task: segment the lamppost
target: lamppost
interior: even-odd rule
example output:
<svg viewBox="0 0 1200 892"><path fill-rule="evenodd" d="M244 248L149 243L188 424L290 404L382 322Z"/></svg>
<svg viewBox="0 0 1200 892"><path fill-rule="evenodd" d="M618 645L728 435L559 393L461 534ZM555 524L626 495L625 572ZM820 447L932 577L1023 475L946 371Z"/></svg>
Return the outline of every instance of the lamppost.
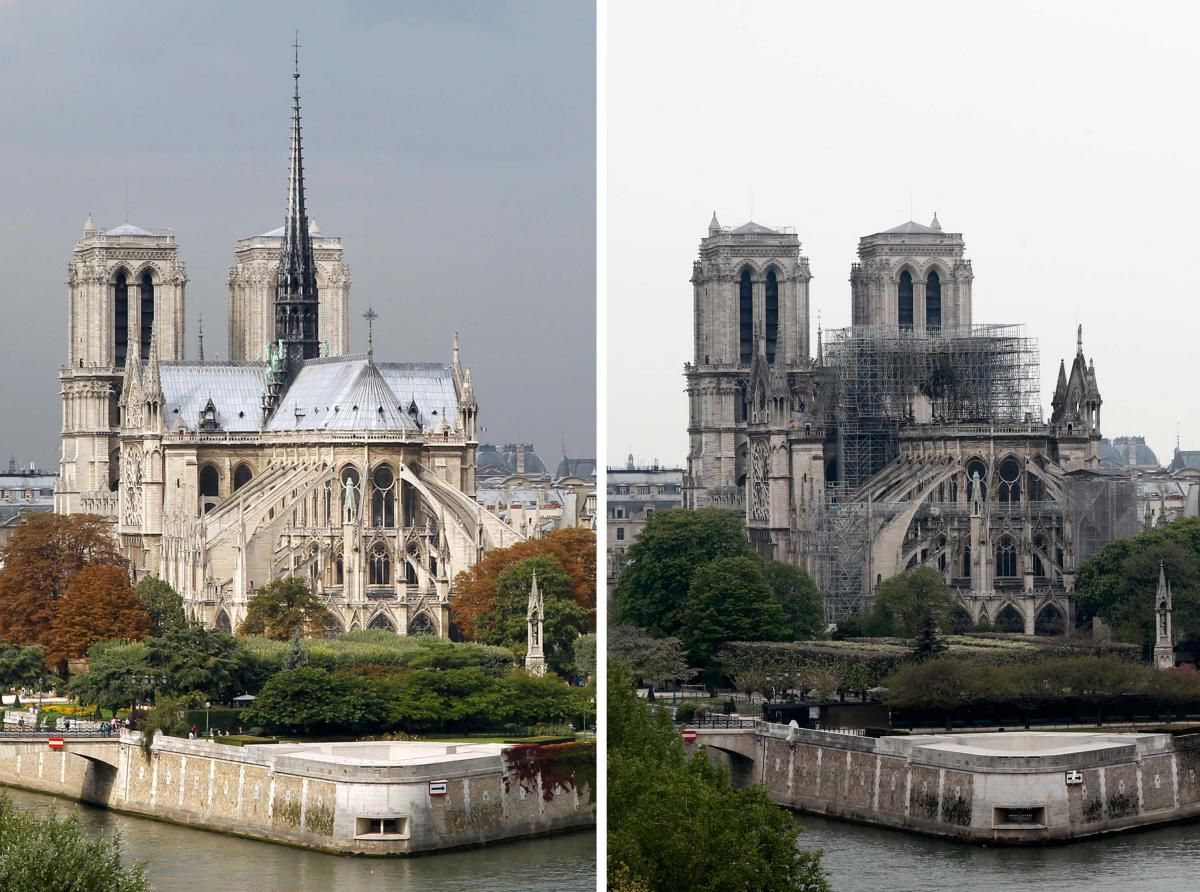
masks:
<svg viewBox="0 0 1200 892"><path fill-rule="evenodd" d="M211 705L211 701L205 701L206 713L206 720L205 737L210 736L210 718L209 720Z"/></svg>

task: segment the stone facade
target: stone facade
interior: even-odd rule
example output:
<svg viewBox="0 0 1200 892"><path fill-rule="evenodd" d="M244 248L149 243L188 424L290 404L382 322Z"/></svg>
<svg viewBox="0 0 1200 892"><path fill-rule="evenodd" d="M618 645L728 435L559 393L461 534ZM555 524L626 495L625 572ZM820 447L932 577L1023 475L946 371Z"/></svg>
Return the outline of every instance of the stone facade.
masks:
<svg viewBox="0 0 1200 892"><path fill-rule="evenodd" d="M1099 473L1100 393L1080 335L1070 371L1062 363L1049 421L1042 421L1036 347L1016 326L973 326L973 274L961 234L943 232L936 216L929 227L911 222L862 238L851 272L852 328L818 334L816 357L809 355L809 264L794 233L752 223L724 230L714 216L693 268L695 342L693 359L685 368L689 401L689 452L684 484L685 507L727 507L744 515L752 544L764 558L796 563L819 579L830 621L864 610L881 581L914 566L934 566L962 596L964 624L981 622L1024 631L1070 629L1075 566L1117 534L1133 534L1131 482L1128 517L1098 519L1095 507L1116 483Z"/></svg>

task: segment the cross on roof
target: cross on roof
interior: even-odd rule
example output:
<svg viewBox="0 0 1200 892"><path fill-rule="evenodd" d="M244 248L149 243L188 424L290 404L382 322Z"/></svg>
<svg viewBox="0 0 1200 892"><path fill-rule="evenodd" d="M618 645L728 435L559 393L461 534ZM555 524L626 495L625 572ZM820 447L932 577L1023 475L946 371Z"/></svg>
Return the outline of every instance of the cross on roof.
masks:
<svg viewBox="0 0 1200 892"><path fill-rule="evenodd" d="M373 360L373 322L380 315L369 306L368 310L363 314L363 318L367 320L368 324L368 356L369 360Z"/></svg>

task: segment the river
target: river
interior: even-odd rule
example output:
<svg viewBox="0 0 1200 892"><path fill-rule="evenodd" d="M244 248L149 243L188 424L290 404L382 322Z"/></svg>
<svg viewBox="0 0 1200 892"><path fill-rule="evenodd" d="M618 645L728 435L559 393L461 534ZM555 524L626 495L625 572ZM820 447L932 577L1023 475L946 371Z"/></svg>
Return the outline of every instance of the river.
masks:
<svg viewBox="0 0 1200 892"><path fill-rule="evenodd" d="M407 890L426 892L460 892L464 889L486 889L491 892L593 892L596 887L596 834L592 830L433 855L405 858L373 858L332 855L250 840L121 814L44 795L0 787L22 808L37 810L56 808L61 815L78 814L84 827L93 834L121 832L124 853L132 860L147 859L147 874L155 892L194 892L205 889L252 889L300 892Z"/></svg>
<svg viewBox="0 0 1200 892"><path fill-rule="evenodd" d="M1200 824L1182 824L1062 845L1031 848L990 848L953 843L941 839L798 814L795 820L806 829L800 838L801 848L821 848L834 892L998 892L1026 889L1051 892L1194 892L1200 871Z"/></svg>

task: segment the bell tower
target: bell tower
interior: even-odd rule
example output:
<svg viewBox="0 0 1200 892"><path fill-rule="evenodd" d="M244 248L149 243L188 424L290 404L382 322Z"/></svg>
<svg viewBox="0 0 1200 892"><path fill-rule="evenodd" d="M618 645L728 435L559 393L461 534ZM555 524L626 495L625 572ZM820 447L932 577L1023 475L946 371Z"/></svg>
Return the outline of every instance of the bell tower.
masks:
<svg viewBox="0 0 1200 892"><path fill-rule="evenodd" d="M152 338L157 334L157 352L163 361L183 360L186 273L174 235L168 231L153 232L128 223L105 231L98 228L89 214L68 266L68 360L59 372L62 409L62 446L55 509L57 513L95 513L116 520L120 464L120 401L126 363L134 357L149 357Z"/></svg>

